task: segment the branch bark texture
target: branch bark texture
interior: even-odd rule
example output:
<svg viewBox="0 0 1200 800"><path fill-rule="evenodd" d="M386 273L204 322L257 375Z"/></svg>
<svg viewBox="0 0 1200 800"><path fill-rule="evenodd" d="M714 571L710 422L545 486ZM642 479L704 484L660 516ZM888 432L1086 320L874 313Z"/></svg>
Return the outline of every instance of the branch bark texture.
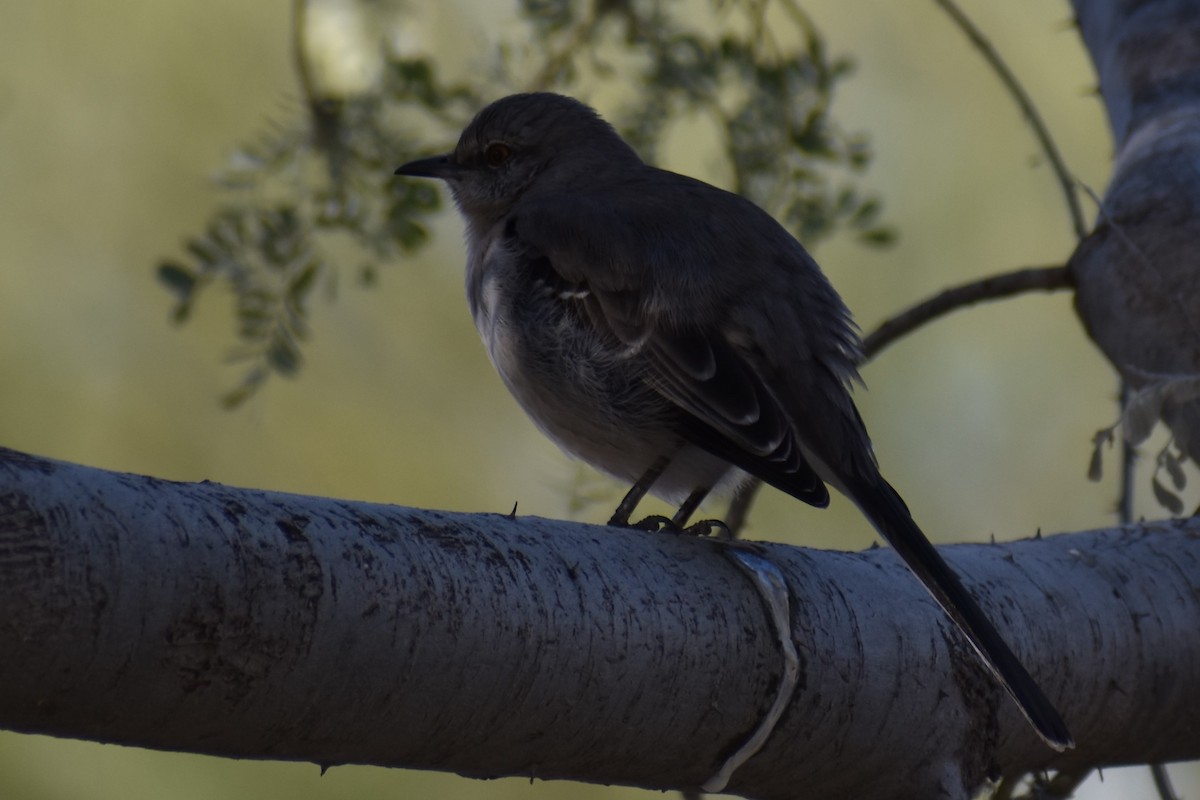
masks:
<svg viewBox="0 0 1200 800"><path fill-rule="evenodd" d="M752 729L774 696L782 662L761 600L722 542L493 514L454 514L137 477L0 451L0 726L16 730L230 756L420 767L478 776L525 775L664 788L698 787ZM945 552L1068 720L1080 747L1061 756L1045 749L917 583L887 549L852 554L760 545L787 577L802 675L797 693L767 747L735 774L728 791L754 797L858 797L964 796L987 776L1037 769L1200 758L1200 523L1188 521L1057 536L993 546L954 546Z"/></svg>

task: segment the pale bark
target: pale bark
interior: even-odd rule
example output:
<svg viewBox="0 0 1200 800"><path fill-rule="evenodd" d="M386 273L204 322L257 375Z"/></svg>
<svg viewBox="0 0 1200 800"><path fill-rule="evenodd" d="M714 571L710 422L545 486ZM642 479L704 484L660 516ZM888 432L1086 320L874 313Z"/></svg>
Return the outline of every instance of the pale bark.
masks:
<svg viewBox="0 0 1200 800"><path fill-rule="evenodd" d="M10 729L231 756L421 767L478 776L527 775L662 788L698 786L742 739L772 701L781 661L761 599L719 542L522 517L446 513L136 477L0 451L0 725ZM760 551L784 571L792 598L792 630L801 658L801 686L768 746L733 777L729 791L755 797L850 797L959 796L991 774L1082 764L1097 765L1200 758L1200 523L1189 521L943 550L1064 714L1080 746L1061 756L1044 747L929 598L888 549L849 554L765 544Z"/></svg>

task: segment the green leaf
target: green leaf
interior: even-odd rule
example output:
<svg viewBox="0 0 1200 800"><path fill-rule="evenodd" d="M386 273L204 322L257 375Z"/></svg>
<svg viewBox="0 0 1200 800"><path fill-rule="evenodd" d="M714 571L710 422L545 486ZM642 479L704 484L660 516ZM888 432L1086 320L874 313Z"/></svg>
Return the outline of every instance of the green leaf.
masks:
<svg viewBox="0 0 1200 800"><path fill-rule="evenodd" d="M221 401L222 406L228 410L232 409L240 405L261 387L268 375L267 370L259 367L252 370L243 378L242 382L238 387L222 396Z"/></svg>
<svg viewBox="0 0 1200 800"><path fill-rule="evenodd" d="M301 361L301 357L293 342L281 336L274 339L266 354L267 363L273 370L282 375L289 377L294 376L297 371Z"/></svg>
<svg viewBox="0 0 1200 800"><path fill-rule="evenodd" d="M287 295L290 303L298 310L302 310L305 299L315 284L315 279L320 268L320 262L312 259L292 281L287 290Z"/></svg>
<svg viewBox="0 0 1200 800"><path fill-rule="evenodd" d="M884 247L893 245L898 237L896 230L889 226L882 226L861 232L858 237L860 241L871 246Z"/></svg>
<svg viewBox="0 0 1200 800"><path fill-rule="evenodd" d="M1089 463L1087 474L1088 479L1093 482L1099 482L1102 478L1103 474L1102 469L1102 446L1100 442L1095 442L1093 448Z"/></svg>
<svg viewBox="0 0 1200 800"><path fill-rule="evenodd" d="M157 269L157 278L168 290L182 299L188 299L194 290L197 280L195 275L188 269L175 262L161 262Z"/></svg>
<svg viewBox="0 0 1200 800"><path fill-rule="evenodd" d="M1164 452L1161 459L1161 463L1171 479L1173 485L1176 490L1183 490L1186 485L1186 475L1179 461L1174 455L1169 452Z"/></svg>
<svg viewBox="0 0 1200 800"><path fill-rule="evenodd" d="M878 217L881 211L881 204L878 199L872 198L868 198L861 203L851 216L850 223L858 227L870 227Z"/></svg>

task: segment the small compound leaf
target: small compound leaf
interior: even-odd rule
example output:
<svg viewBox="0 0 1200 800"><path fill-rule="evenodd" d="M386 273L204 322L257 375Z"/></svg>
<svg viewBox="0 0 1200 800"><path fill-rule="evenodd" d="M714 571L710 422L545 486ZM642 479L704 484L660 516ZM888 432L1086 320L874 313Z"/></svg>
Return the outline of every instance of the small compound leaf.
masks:
<svg viewBox="0 0 1200 800"><path fill-rule="evenodd" d="M1173 454L1167 451L1162 454L1161 463L1171 479L1173 485L1176 490L1180 491L1184 489L1186 485L1186 475L1182 467L1179 459Z"/></svg>
<svg viewBox="0 0 1200 800"><path fill-rule="evenodd" d="M277 337L271 344L266 353L267 362L272 369L282 375L290 377L295 375L300 365L301 357L299 352L293 342L283 337Z"/></svg>
<svg viewBox="0 0 1200 800"><path fill-rule="evenodd" d="M879 200L875 198L868 198L855 210L850 220L851 224L860 228L867 228L874 225L881 213L881 204Z"/></svg>
<svg viewBox="0 0 1200 800"><path fill-rule="evenodd" d="M312 259L291 282L287 290L288 300L293 307L299 310L303 310L306 298L315 284L315 280L321 265L317 259Z"/></svg>
<svg viewBox="0 0 1200 800"><path fill-rule="evenodd" d="M197 282L196 276L188 269L175 262L163 262L158 266L157 273L158 280L170 291L182 300L189 298Z"/></svg>
<svg viewBox="0 0 1200 800"><path fill-rule="evenodd" d="M1093 482L1099 482L1102 478L1103 474L1102 469L1102 444L1097 441L1094 445L1089 463L1087 474L1088 479Z"/></svg>
<svg viewBox="0 0 1200 800"><path fill-rule="evenodd" d="M1169 511L1173 516L1180 516L1183 512L1183 502L1177 495L1168 489L1155 477L1152 481L1152 487L1155 498L1157 502Z"/></svg>
<svg viewBox="0 0 1200 800"><path fill-rule="evenodd" d="M260 366L249 372L238 387L222 396L221 403L225 409L231 410L240 405L260 388L268 376L268 371Z"/></svg>
<svg viewBox="0 0 1200 800"><path fill-rule="evenodd" d="M888 226L881 226L864 231L860 233L858 238L865 244L876 247L885 247L893 245L898 237L896 230Z"/></svg>

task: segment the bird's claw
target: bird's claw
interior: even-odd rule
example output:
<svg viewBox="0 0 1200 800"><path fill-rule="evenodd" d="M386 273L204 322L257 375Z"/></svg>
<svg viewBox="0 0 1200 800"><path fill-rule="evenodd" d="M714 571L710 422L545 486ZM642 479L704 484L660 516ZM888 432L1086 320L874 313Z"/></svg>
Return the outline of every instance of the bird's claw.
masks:
<svg viewBox="0 0 1200 800"><path fill-rule="evenodd" d="M684 529L684 533L700 537L711 537L722 540L733 540L735 537L733 532L723 521L715 519L705 519L697 522Z"/></svg>
<svg viewBox="0 0 1200 800"><path fill-rule="evenodd" d="M627 526L636 529L651 532L681 533L682 529L669 518L662 515L651 515L637 522L631 523Z"/></svg>

